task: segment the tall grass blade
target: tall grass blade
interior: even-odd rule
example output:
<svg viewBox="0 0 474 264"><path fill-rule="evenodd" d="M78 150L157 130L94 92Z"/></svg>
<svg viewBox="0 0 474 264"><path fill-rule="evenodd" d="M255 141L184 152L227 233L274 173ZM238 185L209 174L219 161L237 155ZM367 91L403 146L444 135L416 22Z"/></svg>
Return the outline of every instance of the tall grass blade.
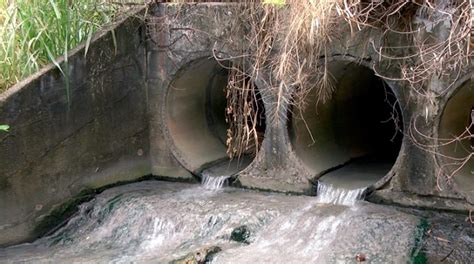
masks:
<svg viewBox="0 0 474 264"><path fill-rule="evenodd" d="M57 19L60 20L61 18L61 13L58 8L56 4L53 0L49 0L50 3L52 7Z"/></svg>
<svg viewBox="0 0 474 264"><path fill-rule="evenodd" d="M114 54L117 55L118 50L118 46L116 37L115 30L112 29L111 32L113 42L114 48Z"/></svg>
<svg viewBox="0 0 474 264"><path fill-rule="evenodd" d="M85 59L87 56L87 55L91 42L93 34L93 31L91 30L88 35L85 46L84 57Z"/></svg>

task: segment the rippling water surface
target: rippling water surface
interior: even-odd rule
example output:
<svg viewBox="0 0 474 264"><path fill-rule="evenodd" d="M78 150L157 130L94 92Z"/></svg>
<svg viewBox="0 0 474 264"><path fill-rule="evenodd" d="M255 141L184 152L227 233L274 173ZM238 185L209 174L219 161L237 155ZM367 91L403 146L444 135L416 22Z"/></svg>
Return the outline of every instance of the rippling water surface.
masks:
<svg viewBox="0 0 474 264"><path fill-rule="evenodd" d="M197 185L154 181L148 181L113 188L105 191L92 200L81 205L77 214L63 227L50 236L40 239L33 243L0 249L0 262L13 263L23 262L30 263L171 263L183 263L189 258L210 263L354 263L357 255L364 256L369 263L408 263L419 246L417 240L420 230L420 218L391 208L370 204L362 201L348 205L326 204L314 197L294 196L229 188L211 191Z"/></svg>

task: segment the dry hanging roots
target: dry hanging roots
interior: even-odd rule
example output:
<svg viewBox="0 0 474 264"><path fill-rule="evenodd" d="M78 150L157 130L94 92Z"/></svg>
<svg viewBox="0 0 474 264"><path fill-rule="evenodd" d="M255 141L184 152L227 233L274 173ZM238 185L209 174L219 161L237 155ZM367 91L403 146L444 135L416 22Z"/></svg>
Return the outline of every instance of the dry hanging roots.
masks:
<svg viewBox="0 0 474 264"><path fill-rule="evenodd" d="M262 119L258 116L262 113L263 109L259 109L258 101L255 86L245 73L237 68L231 68L229 74L228 84L226 88L226 97L227 101L226 114L226 121L229 125L227 132L227 154L230 158L239 157L246 154L256 154L263 138L263 134L260 130Z"/></svg>
<svg viewBox="0 0 474 264"><path fill-rule="evenodd" d="M431 93L424 85L434 78L449 80L443 93L454 84L448 76L459 76L467 69L471 69L473 52L472 30L474 9L472 0L450 0L444 1L422 0L405 1L399 0L376 1L362 0L327 0L315 1L287 0L284 6L265 5L258 1L247 0L240 2L238 14L239 26L244 25L244 32L246 41L241 54L249 62L247 75L238 69L231 69L226 94L228 103L226 113L228 125L227 154L231 157L239 157L244 154L257 151L261 141L257 126L258 106L251 102L256 95L255 88L249 79L257 78L260 73L265 72L271 76L268 86L278 95L276 102L267 109L270 122L278 122L286 116L286 105L291 104L296 111L306 107L306 98L310 91L316 90L318 101L322 103L330 99L334 90L334 81L327 68L331 47L341 37L364 30L375 29L383 33L379 41L367 40L367 48L378 54L379 60L398 65L400 73L393 76L383 76L380 72L375 73L384 79L404 83L418 96L431 100ZM392 46L384 40L401 38L405 42L403 46ZM447 25L442 36L430 28L440 23ZM418 145L424 149L437 153L438 146L426 146ZM463 162L457 168L463 167Z"/></svg>
<svg viewBox="0 0 474 264"><path fill-rule="evenodd" d="M310 91L316 90L318 101L323 103L330 98L334 90L333 80L329 72L327 59L330 54L331 46L349 33L375 29L381 33L380 41L367 40L366 48L374 51L378 55L379 60L398 65L400 72L391 76L383 76L374 66L377 75L386 80L399 82L409 87L417 96L431 100L432 93L425 85L434 79L446 80L444 94L455 82L450 76L461 76L465 70L472 69L474 8L473 0L415 0L411 1L399 0L374 1L366 0L322 0L318 1L286 0L286 5L282 6L265 5L260 2L247 0L242 3L246 37L248 44L242 54L246 56L251 63L248 68L252 70L252 78L262 72L268 73L272 76L270 85L278 96L277 101L268 114L270 118L269 122L279 122L286 114L284 105L293 104L295 110L306 107L306 98ZM236 125L229 130L229 153L242 153L245 139L249 138L251 128L240 121L241 127ZM402 46L392 44L386 40L401 38L405 42ZM418 146L437 154L438 146ZM230 119L237 114L239 110L231 109ZM235 100L230 106L238 107ZM465 164L460 163L455 172ZM239 97L233 94L229 99ZM245 97L241 95L240 100L245 101ZM238 132L239 128L248 130ZM443 33L437 31L438 26ZM459 141L454 137L453 142ZM248 92L245 88L242 93Z"/></svg>

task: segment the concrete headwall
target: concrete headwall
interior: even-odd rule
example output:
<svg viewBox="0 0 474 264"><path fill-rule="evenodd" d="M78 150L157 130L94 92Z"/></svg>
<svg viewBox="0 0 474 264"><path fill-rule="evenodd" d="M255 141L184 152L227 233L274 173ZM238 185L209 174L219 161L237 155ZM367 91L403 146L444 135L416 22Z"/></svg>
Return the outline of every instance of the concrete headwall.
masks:
<svg viewBox="0 0 474 264"><path fill-rule="evenodd" d="M325 106L332 111L326 117L316 114L311 129L321 133L314 143L303 142L305 129L294 129L297 120L282 115L279 122L267 123L263 142L260 151L249 166L239 172L235 184L246 187L287 192L310 193L314 191L313 183L324 173L347 163L365 153L380 146L370 133L358 127L363 118L347 107L343 106L345 102L354 103L357 99L349 87L360 85L375 85L373 80L383 82L385 91L392 94L398 120L398 146L394 146L390 153L390 165L385 171L381 171L370 185L369 190L373 192L369 200L413 206L463 210L471 208L473 199L472 192L459 184L459 180L450 181L445 177L439 177L443 164L438 153L439 124L451 96L455 90L464 89L463 93L472 96L472 69L463 69L461 75L443 79L433 79L422 87L433 95L429 98L417 94L406 83L385 79L378 76L397 76L401 70L396 65L380 59L379 54L369 45L368 40L381 40L382 33L375 30L366 30L351 35L349 31L331 46L329 61L336 65L332 74L340 77L336 80L340 95ZM162 5L155 7L150 14L156 23L148 24L153 33L148 44L148 82L150 89L150 127L153 132L150 141L153 172L161 175L166 174L170 177L190 177L186 171L199 175L199 170L188 160L189 152L206 157L206 150L193 143L197 140L212 149L216 141L205 139L217 124L209 123L207 127L196 127L194 133L188 133L189 143L175 142L177 137L169 131L175 130L176 120L169 119L169 106L175 103L184 104L186 95L192 100L192 92L187 93L186 88L194 92L210 81L210 76L202 75L203 84L192 81L193 76L185 70L203 60L219 64L223 61L232 61L235 56L242 55L239 48L247 46L245 38L236 28L233 16L238 11L236 5L210 4L180 6ZM266 111L269 115L278 95L270 85L272 78L271 73L262 72L254 81L264 99ZM467 122L470 109L467 102L463 109L456 110L465 120L462 126L468 126ZM463 182L474 182L472 174L466 172L458 178ZM184 95L175 101L168 98L176 88ZM351 143L347 143L353 137L344 134L344 129L360 135ZM190 80L186 85L174 86L174 81L179 80ZM387 45L399 46L400 39L394 38ZM378 102L367 102L372 106L384 106ZM196 107L195 114L199 115L202 108ZM366 111L379 112L384 110L379 108ZM322 164L319 169L314 170L315 163ZM179 120L186 120L184 116L184 109ZM340 115L346 124L336 118ZM368 128L375 128L374 124L368 124ZM189 113L190 122L195 117ZM365 102L360 100L359 105L364 106ZM346 111L349 115L337 114ZM474 162L470 159L467 168ZM363 95L354 88L353 92Z"/></svg>
<svg viewBox="0 0 474 264"><path fill-rule="evenodd" d="M6 133L0 132L0 245L15 243L35 236L34 229L55 208L83 190L89 188L95 188L120 181L135 179L150 173L149 162L149 144L146 83L144 78L145 64L144 26L142 21L131 16L111 28L96 35L89 48L86 57L84 44L72 51L68 59L69 91L66 90L66 79L54 65L49 66L0 95L0 123L10 125L10 131ZM67 69L63 59L59 59L64 69Z"/></svg>
<svg viewBox="0 0 474 264"><path fill-rule="evenodd" d="M206 166L219 163L226 157L225 134L227 124L220 112L224 107L225 68L239 56L247 44L235 14L239 12L237 4L207 4L182 5L164 4L151 5L146 12L146 20L128 17L109 30L99 33L84 57L84 45L75 49L69 57L69 102L67 98L65 79L54 66L50 66L0 95L0 122L12 126L8 133L0 132L0 245L12 244L35 237L34 229L50 212L82 190L134 179L150 174L174 180L195 181ZM321 176L381 149L388 158L388 167L375 173L372 181L364 183L371 193L370 199L377 202L457 210L470 210L474 203L472 161L450 181L438 175L446 162L438 153L445 153L455 157L463 157L467 154L451 148L431 148L440 145L440 138L461 132L469 118L473 100L473 69L466 69L452 86L447 85L454 80L433 80L424 87L434 95L429 98L419 96L404 84L378 77L396 75L400 70L395 65L379 60L379 56L367 43L367 39L380 39L382 33L372 30L344 36L330 50L331 72L337 80L335 97L319 109L313 108L301 114L309 121L304 125L297 115L281 115L276 122L267 122L259 152L241 164L240 171L234 175L236 186L284 192L314 194L314 184ZM383 89L398 103L396 112L399 118L399 139L394 146L387 143L386 129L360 115L384 113L383 92L373 96L370 89ZM268 120L273 120L272 110L278 97L272 84L271 73L261 72L255 80ZM464 149L473 147L469 140L463 140ZM284 112L294 112L290 105L283 105ZM355 176L343 180L363 182ZM313 140L307 131L319 136ZM374 131L382 131L383 137L379 137Z"/></svg>

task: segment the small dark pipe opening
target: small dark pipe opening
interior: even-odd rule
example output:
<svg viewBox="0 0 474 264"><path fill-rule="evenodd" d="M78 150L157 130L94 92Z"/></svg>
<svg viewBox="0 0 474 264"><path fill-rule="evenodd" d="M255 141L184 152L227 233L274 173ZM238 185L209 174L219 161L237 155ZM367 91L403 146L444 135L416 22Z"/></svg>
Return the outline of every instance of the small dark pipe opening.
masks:
<svg viewBox="0 0 474 264"><path fill-rule="evenodd" d="M372 185L381 179L390 171L398 157L403 137L402 115L395 95L389 86L369 69L354 63L344 62L334 62L329 65L329 69L334 79L335 90L329 102L317 104L318 96L314 88L308 99L308 106L302 111L296 111L291 116L290 135L294 149L306 166L319 180L348 189L367 187Z"/></svg>

